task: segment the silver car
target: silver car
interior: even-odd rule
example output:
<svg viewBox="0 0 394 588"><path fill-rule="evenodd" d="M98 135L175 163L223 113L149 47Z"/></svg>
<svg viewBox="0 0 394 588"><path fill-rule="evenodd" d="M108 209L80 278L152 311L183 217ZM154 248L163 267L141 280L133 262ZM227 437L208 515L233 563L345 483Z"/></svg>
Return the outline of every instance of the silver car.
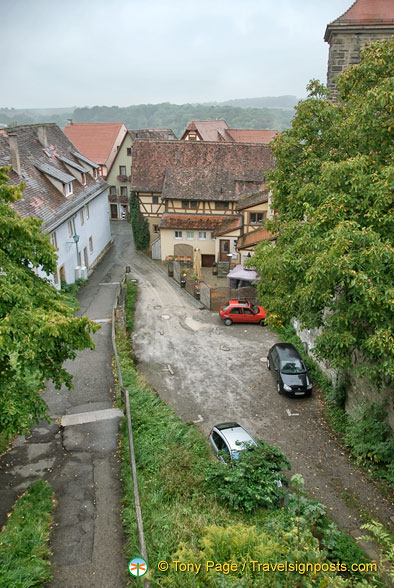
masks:
<svg viewBox="0 0 394 588"><path fill-rule="evenodd" d="M220 423L213 427L209 436L209 441L217 458L224 463L226 463L225 459L218 453L223 451L227 454L229 459L238 459L240 451L250 447L256 447L257 443L249 433L241 426L235 422Z"/></svg>

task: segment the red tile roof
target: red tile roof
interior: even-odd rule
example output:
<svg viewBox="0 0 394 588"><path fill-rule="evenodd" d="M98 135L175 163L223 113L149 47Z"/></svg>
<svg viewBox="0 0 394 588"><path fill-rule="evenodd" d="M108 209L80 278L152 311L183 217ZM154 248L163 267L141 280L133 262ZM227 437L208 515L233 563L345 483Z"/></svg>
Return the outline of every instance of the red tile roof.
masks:
<svg viewBox="0 0 394 588"><path fill-rule="evenodd" d="M64 133L83 155L100 165L106 165L116 141L120 135L119 145L127 131L124 123L76 123L72 122L64 128Z"/></svg>
<svg viewBox="0 0 394 588"><path fill-rule="evenodd" d="M331 25L344 24L344 25L371 24L394 23L394 0L356 0L347 11L331 23Z"/></svg>
<svg viewBox="0 0 394 588"><path fill-rule="evenodd" d="M226 136L229 135L231 139L237 142L259 143L263 143L267 144L274 139L274 137L280 132L275 130L249 129L227 129L226 132Z"/></svg>
<svg viewBox="0 0 394 588"><path fill-rule="evenodd" d="M86 174L86 183L84 187L76 178L73 182L73 195L67 198L49 181L48 176L55 177L61 181L69 182L72 178L64 160L72 162L79 167L79 161L76 157L76 148L68 139L57 125L52 122L40 125L24 125L7 129L11 134L16 135L20 160L21 172L20 176L13 170L7 174L12 185L19 185L22 180L25 185L23 198L13 203L12 207L23 217L32 216L43 220L43 228L46 229L54 224L62 222L71 215L74 208L79 206L82 201L87 201L95 195L105 190L107 185L101 178L93 179L90 174ZM10 146L8 136L0 133L0 166L11 166ZM47 140L47 146L43 145L37 133L41 126L45 129Z"/></svg>
<svg viewBox="0 0 394 588"><path fill-rule="evenodd" d="M187 200L236 201L249 194L256 193L264 188L265 173L274 166L271 151L267 145L261 144L229 143L197 141L146 141L138 140L133 144L132 151L133 160L131 182L131 190L141 192L161 192L163 199L175 198Z"/></svg>
<svg viewBox="0 0 394 588"><path fill-rule="evenodd" d="M195 230L214 230L220 226L225 220L234 220L234 217L231 217L223 215L208 215L188 214L176 213L178 214L164 213L161 218L159 229ZM239 217L235 217L237 221Z"/></svg>
<svg viewBox="0 0 394 588"><path fill-rule="evenodd" d="M237 203L236 208L238 210L243 210L255 205L264 203L268 202L269 191L267 187L266 189L251 195L247 196L243 198Z"/></svg>
<svg viewBox="0 0 394 588"><path fill-rule="evenodd" d="M184 133L181 139L182 141L190 130L197 132L201 140L206 141L219 141L224 139L221 136L227 128L230 128L225 120L214 120L212 121L193 121L189 124Z"/></svg>
<svg viewBox="0 0 394 588"><path fill-rule="evenodd" d="M243 223L243 219L242 215L237 217L227 217L223 223L216 229L215 233L215 237L218 236L223 235L228 233L242 228Z"/></svg>

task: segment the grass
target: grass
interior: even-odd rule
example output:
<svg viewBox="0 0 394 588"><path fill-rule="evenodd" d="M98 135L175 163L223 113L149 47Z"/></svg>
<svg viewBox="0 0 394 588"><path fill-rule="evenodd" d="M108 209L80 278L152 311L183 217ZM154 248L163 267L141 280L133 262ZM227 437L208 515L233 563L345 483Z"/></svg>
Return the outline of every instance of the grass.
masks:
<svg viewBox="0 0 394 588"><path fill-rule="evenodd" d="M49 558L51 554L48 545L50 528L54 507L52 489L46 481L40 480L31 485L29 489L21 496L15 504L6 524L0 534L0 588L27 588L39 585L51 579L50 564Z"/></svg>

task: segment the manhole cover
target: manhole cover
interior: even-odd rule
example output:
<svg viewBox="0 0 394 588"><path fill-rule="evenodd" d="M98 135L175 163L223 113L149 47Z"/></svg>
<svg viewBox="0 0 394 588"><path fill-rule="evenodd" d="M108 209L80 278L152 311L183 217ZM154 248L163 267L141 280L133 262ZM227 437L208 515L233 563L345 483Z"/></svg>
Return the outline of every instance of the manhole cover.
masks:
<svg viewBox="0 0 394 588"><path fill-rule="evenodd" d="M170 315L166 314L161 315L161 318L165 320L169 320L170 319Z"/></svg>

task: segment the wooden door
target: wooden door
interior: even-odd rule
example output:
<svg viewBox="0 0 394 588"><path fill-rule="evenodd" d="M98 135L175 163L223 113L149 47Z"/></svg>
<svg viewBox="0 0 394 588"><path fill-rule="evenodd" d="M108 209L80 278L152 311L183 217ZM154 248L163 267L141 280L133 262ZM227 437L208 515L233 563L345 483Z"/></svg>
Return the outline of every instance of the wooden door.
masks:
<svg viewBox="0 0 394 588"><path fill-rule="evenodd" d="M229 261L229 257L228 255L230 251L230 240L221 239L220 242L220 261L222 262Z"/></svg>

